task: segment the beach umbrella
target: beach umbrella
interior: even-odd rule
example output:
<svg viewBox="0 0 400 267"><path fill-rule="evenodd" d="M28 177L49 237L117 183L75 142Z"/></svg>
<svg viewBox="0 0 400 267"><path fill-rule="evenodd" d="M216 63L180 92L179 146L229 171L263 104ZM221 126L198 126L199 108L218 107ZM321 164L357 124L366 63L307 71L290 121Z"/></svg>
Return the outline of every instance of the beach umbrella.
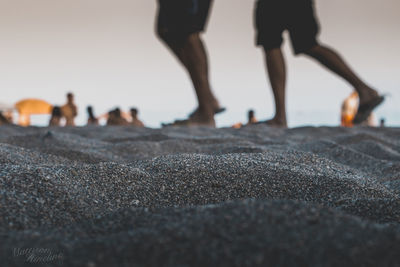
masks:
<svg viewBox="0 0 400 267"><path fill-rule="evenodd" d="M19 113L19 117L18 124L22 126L29 126L30 124L30 115L49 114L51 114L53 106L47 102L43 100L37 99L23 99L15 104L15 108L18 112Z"/></svg>
<svg viewBox="0 0 400 267"><path fill-rule="evenodd" d="M52 105L47 102L43 100L37 99L25 99L16 103L15 106L19 114L31 115L36 114L50 114L52 111Z"/></svg>

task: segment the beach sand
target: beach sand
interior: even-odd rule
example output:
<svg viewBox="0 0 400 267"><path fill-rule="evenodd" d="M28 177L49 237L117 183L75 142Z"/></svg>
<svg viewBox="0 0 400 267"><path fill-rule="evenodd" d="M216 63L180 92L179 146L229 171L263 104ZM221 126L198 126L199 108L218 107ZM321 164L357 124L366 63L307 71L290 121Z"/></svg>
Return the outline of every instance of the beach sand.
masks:
<svg viewBox="0 0 400 267"><path fill-rule="evenodd" d="M267 266L400 266L400 128L320 128L272 129L262 125L239 129L179 128L151 129L124 127L45 128L6 126L0 127L0 266Z"/></svg>

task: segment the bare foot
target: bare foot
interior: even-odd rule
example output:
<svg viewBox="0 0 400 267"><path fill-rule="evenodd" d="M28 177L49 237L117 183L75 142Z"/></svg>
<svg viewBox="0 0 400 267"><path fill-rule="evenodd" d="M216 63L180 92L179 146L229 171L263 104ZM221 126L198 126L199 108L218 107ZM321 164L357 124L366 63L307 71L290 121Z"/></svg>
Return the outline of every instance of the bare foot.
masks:
<svg viewBox="0 0 400 267"><path fill-rule="evenodd" d="M204 126L213 128L217 127L216 126L214 121L205 122L201 121L201 122L190 119L186 119L188 120L178 120L170 124L163 124L163 126L178 126L187 127Z"/></svg>
<svg viewBox="0 0 400 267"><path fill-rule="evenodd" d="M377 91L367 86L364 86L356 89L359 95L359 104L360 106L370 102L379 97L379 95Z"/></svg>
<svg viewBox="0 0 400 267"><path fill-rule="evenodd" d="M384 97L379 95L377 91L365 85L365 86L356 89L359 93L359 106L356 114L353 120L353 124L357 125L361 124L366 121L374 109L378 106L384 101Z"/></svg>
<svg viewBox="0 0 400 267"><path fill-rule="evenodd" d="M370 99L369 101L359 105L357 112L353 120L353 124L355 125L359 125L365 122L375 108L382 104L385 99L383 96L376 95L378 96L375 97Z"/></svg>
<svg viewBox="0 0 400 267"><path fill-rule="evenodd" d="M200 112L196 112L193 116L185 120L177 120L174 122L170 124L163 124L163 126L183 126L187 127L196 126L203 126L215 128L216 126L214 118L206 115L201 114Z"/></svg>
<svg viewBox="0 0 400 267"><path fill-rule="evenodd" d="M217 100L214 100L212 106L214 113L214 115L216 115L220 113L225 112L226 108L221 107ZM196 108L191 114L190 112L189 118L191 118L198 115L196 114L199 113L199 108Z"/></svg>

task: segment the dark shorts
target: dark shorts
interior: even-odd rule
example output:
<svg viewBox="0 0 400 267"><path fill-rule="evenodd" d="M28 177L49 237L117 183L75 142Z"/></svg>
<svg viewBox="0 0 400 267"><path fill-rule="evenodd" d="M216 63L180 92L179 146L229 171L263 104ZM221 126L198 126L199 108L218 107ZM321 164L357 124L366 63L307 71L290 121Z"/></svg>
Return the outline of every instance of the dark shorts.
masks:
<svg viewBox="0 0 400 267"><path fill-rule="evenodd" d="M157 25L159 32L172 34L175 35L187 35L198 32L204 31L207 21L212 0L158 0L159 4L158 21Z"/></svg>
<svg viewBox="0 0 400 267"><path fill-rule="evenodd" d="M285 30L289 31L294 51L297 54L305 52L317 44L318 44L317 37L319 33L319 24L315 15L313 0L258 0L257 4L255 21L257 33L257 44L263 46L266 51L281 47L283 40L282 35Z"/></svg>

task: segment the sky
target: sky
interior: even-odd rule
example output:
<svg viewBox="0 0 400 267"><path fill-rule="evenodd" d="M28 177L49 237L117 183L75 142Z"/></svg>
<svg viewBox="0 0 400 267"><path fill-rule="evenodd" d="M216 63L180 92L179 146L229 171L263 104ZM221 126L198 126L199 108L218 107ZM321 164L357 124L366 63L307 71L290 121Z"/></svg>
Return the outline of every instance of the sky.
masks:
<svg viewBox="0 0 400 267"><path fill-rule="evenodd" d="M153 33L157 6L154 0L0 0L0 103L14 103L23 98L40 98L58 106L65 102L65 94L70 91L74 92L79 109L78 124L83 125L86 120L85 106L91 104L98 115L118 106L125 110L133 106L140 108L140 116L147 125L154 127L177 118L183 118L197 106L195 95L187 74ZM388 94L388 98L384 105L376 111L376 118L384 117L389 125L400 126L400 54L398 50L400 46L400 0L338 0L332 1L316 0L317 12L322 29L320 41L337 50L365 81L383 93ZM204 38L209 56L212 87L221 104L227 108L227 112L217 117L217 126L228 126L240 121L245 122L247 109L253 108L258 119L267 119L274 114L273 99L265 72L262 50L254 46L255 34L253 24L254 0L215 0L209 23ZM350 86L306 57L294 57L287 36L284 47L288 70L287 102L289 126L316 125L338 125L341 101L353 91ZM32 119L39 124L44 122L42 117Z"/></svg>

